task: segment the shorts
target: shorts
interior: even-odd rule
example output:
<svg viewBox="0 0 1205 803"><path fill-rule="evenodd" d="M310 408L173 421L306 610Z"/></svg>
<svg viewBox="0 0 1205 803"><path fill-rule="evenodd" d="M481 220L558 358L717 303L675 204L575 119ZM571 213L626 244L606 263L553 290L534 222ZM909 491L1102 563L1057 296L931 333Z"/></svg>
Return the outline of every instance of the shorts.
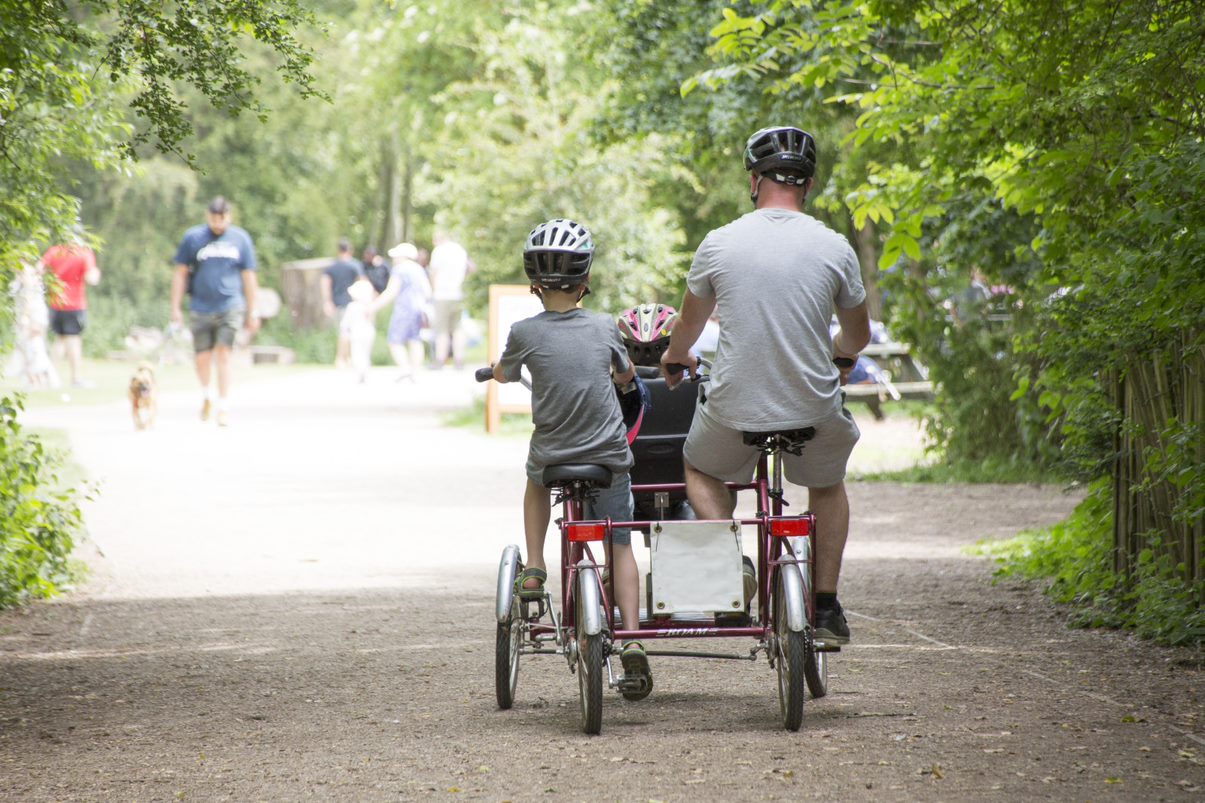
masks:
<svg viewBox="0 0 1205 803"><path fill-rule="evenodd" d="M843 406L840 411L814 425L816 435L807 442L800 455L782 454L785 476L790 483L810 488L827 488L839 484L845 478L847 461L860 436L860 432L850 413ZM696 469L710 476L727 482L746 483L751 481L760 454L759 450L743 443L743 433L721 424L708 414L706 403L702 403L697 407L683 450L684 458Z"/></svg>
<svg viewBox="0 0 1205 803"><path fill-rule="evenodd" d="M86 327L87 321L86 310L50 310L50 327L53 332L61 336L79 336Z"/></svg>
<svg viewBox="0 0 1205 803"><path fill-rule="evenodd" d="M455 333L459 327L463 308L463 300L435 300L433 304L434 310L432 328L436 335L444 334L451 335Z"/></svg>
<svg viewBox="0 0 1205 803"><path fill-rule="evenodd" d="M613 473L612 485L608 488L599 488L595 499L584 504L584 514L586 519L593 520L610 519L614 521L633 521L634 505L631 489L630 475L626 471L622 473ZM627 528L612 528L612 543L616 545L631 545L631 530ZM526 471L528 478L537 485L543 485L542 478L543 467L535 465L528 460Z"/></svg>
<svg viewBox="0 0 1205 803"><path fill-rule="evenodd" d="M190 327L193 337L195 353L211 352L217 344L229 349L233 347L236 334L243 324L246 314L244 309L233 309L225 312L215 313L190 312Z"/></svg>

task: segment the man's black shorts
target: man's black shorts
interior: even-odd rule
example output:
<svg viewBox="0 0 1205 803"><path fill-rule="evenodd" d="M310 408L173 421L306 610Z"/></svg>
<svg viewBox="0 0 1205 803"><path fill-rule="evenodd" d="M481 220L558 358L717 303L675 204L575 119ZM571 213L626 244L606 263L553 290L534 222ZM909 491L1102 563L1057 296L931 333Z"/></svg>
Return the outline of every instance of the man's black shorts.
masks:
<svg viewBox="0 0 1205 803"><path fill-rule="evenodd" d="M51 310L51 316L50 323L52 331L61 336L79 336L87 326L87 316L85 310L64 311L60 310Z"/></svg>

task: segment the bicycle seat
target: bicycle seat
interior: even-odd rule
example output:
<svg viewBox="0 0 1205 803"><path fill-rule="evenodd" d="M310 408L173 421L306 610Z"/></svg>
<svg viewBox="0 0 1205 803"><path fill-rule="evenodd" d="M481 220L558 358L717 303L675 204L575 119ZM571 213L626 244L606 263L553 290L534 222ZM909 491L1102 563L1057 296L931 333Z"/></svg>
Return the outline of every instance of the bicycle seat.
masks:
<svg viewBox="0 0 1205 803"><path fill-rule="evenodd" d="M763 450L776 449L798 455L803 449L805 444L815 436L815 427L806 427L800 429L763 432L743 432L743 443Z"/></svg>
<svg viewBox="0 0 1205 803"><path fill-rule="evenodd" d="M558 485L562 485L575 481L583 481L592 487L610 487L613 479L612 471L604 466L595 464L560 464L546 467L541 476L544 487L552 487Z"/></svg>

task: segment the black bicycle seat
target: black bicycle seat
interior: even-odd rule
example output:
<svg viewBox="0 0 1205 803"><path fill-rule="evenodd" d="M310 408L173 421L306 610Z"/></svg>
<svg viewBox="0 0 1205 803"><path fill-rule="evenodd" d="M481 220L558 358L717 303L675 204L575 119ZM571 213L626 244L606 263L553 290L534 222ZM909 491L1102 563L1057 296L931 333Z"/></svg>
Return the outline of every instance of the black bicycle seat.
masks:
<svg viewBox="0 0 1205 803"><path fill-rule="evenodd" d="M763 449L775 448L775 449L797 455L801 452L805 444L815 436L815 427L806 427L800 429L763 432L742 432L744 444Z"/></svg>
<svg viewBox="0 0 1205 803"><path fill-rule="evenodd" d="M551 487L575 481L583 481L592 487L610 487L613 479L612 471L605 466L594 464L560 464L546 467L541 476L544 487Z"/></svg>

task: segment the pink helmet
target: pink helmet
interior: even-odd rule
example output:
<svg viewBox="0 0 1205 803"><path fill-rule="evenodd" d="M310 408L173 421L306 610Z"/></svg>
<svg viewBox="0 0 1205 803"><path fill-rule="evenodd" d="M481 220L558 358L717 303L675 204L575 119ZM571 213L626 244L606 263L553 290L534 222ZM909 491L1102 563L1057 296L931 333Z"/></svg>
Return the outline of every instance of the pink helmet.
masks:
<svg viewBox="0 0 1205 803"><path fill-rule="evenodd" d="M678 315L675 308L660 304L642 304L622 312L617 321L621 336L633 363L642 366L657 366L663 353L670 343L671 330L676 322Z"/></svg>

